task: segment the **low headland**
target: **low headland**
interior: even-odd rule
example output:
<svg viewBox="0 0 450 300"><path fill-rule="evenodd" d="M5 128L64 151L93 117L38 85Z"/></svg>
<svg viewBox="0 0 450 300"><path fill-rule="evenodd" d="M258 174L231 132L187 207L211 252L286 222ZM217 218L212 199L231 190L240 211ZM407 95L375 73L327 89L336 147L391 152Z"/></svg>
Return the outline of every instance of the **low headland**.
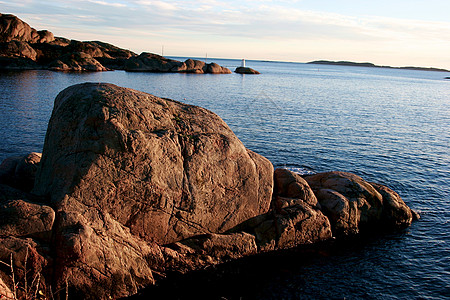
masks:
<svg viewBox="0 0 450 300"><path fill-rule="evenodd" d="M89 41L83 42L54 36L50 31L45 30L37 31L14 15L6 14L0 14L0 70L47 70L73 72L88 71L92 72L114 70L122 70L138 72L170 72L202 74L206 73L221 74L231 74L230 70L215 63L207 63L197 60L189 59L184 62L166 58L156 54L143 52L139 55L129 50L123 49L110 44L98 41Z"/></svg>
<svg viewBox="0 0 450 300"><path fill-rule="evenodd" d="M410 66L400 67L384 66L376 65L372 63L368 62L364 62L360 63L361 62L341 61L316 60L318 61L315 61L309 62L306 64L312 64L331 65L352 66L361 67L378 68L399 69L412 70L429 71L446 72L450 72L449 70L439 68L429 67L418 67Z"/></svg>

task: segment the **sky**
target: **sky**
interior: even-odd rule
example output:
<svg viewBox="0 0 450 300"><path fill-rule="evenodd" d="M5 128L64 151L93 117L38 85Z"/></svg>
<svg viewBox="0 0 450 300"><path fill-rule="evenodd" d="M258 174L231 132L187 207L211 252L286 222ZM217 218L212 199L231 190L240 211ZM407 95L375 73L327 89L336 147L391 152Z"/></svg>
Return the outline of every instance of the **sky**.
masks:
<svg viewBox="0 0 450 300"><path fill-rule="evenodd" d="M450 0L444 0L281 0L252 0L242 1L202 0L193 1L109 0L0 0L0 12L14 14L38 30L46 29L58 36L84 41L99 40L140 53L144 51L172 56L229 58L305 62L322 59L329 60L343 60L361 62L371 62L379 65L435 67L450 69Z"/></svg>

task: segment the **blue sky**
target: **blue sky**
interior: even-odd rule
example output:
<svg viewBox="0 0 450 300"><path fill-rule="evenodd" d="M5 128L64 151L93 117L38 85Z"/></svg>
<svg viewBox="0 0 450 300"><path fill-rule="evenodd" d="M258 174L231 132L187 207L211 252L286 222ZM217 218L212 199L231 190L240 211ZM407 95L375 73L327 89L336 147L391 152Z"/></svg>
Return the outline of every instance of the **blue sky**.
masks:
<svg viewBox="0 0 450 300"><path fill-rule="evenodd" d="M317 59L367 61L382 65L405 66L432 66L450 69L450 0L409 1L399 0L386 1L348 0L323 1L299 0L222 1L218 0L178 1L124 0L0 0L1 12L15 14L38 30L48 29L58 36L81 40L101 40L139 53L143 51L161 53L164 45L164 56L180 56L201 57L208 53L209 57L260 59L306 62Z"/></svg>

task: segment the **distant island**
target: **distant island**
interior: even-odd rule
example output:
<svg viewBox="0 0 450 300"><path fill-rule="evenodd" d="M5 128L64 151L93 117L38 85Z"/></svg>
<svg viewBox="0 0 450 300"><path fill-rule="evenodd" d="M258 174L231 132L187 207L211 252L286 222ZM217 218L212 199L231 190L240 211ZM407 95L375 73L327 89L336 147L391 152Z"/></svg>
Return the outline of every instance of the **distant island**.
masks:
<svg viewBox="0 0 450 300"><path fill-rule="evenodd" d="M413 70L432 71L446 72L450 72L449 70L439 68L429 67L418 67L410 66L402 67L382 66L376 65L372 63L366 62L360 63L356 62L344 61L333 61L323 60L320 60L316 61L309 62L306 64L314 64L333 65L352 66L365 67L378 68L399 69Z"/></svg>

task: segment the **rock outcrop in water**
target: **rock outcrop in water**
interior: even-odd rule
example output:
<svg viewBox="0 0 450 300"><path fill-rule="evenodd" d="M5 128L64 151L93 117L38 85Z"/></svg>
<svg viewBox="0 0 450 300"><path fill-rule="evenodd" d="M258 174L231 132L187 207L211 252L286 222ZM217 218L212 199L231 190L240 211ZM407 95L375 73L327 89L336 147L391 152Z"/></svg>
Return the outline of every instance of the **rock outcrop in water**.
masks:
<svg viewBox="0 0 450 300"><path fill-rule="evenodd" d="M398 194L386 187L379 184L371 183L365 181L360 177L354 174L342 172L327 172L304 177L317 197L323 211L330 221L332 226L334 236L342 236L356 234L363 230L387 228L388 229L403 228L410 225L415 215L406 205Z"/></svg>
<svg viewBox="0 0 450 300"><path fill-rule="evenodd" d="M247 67L238 67L235 69L235 73L244 74L259 74L261 73L251 68Z"/></svg>
<svg viewBox="0 0 450 300"><path fill-rule="evenodd" d="M184 62L168 59L158 55L149 53L143 53L139 56L131 51L119 48L109 44L97 41L82 42L53 36L49 31L37 31L15 16L7 14L0 14L0 69L15 70L46 69L56 71L97 71L118 70L156 72L172 72L229 74L230 70L214 63L206 64L200 61L190 59Z"/></svg>
<svg viewBox="0 0 450 300"><path fill-rule="evenodd" d="M139 289L153 284L168 272L186 272L250 255L309 244L359 232L371 227L398 229L409 225L414 215L397 194L384 186L367 183L356 175L339 172L323 173L304 177L285 169L275 170L267 159L247 149L220 118L208 110L109 84L88 83L70 87L58 94L49 124L42 156L35 154L7 160L0 166L0 259L8 264L12 254L17 283L22 284L25 276L42 276L40 289L50 297L48 286L64 291L67 282L71 297L103 299L116 298L137 293ZM15 291L7 267L0 270L0 293L10 294ZM29 182L35 175L34 186L30 194Z"/></svg>
<svg viewBox="0 0 450 300"><path fill-rule="evenodd" d="M166 58L159 55L144 52L138 56L130 58L126 63L124 68L126 71L143 72L170 72L191 73L202 74L206 73L221 74L228 74L232 72L228 68L222 67L214 63L207 64L201 61L189 59L184 62Z"/></svg>

